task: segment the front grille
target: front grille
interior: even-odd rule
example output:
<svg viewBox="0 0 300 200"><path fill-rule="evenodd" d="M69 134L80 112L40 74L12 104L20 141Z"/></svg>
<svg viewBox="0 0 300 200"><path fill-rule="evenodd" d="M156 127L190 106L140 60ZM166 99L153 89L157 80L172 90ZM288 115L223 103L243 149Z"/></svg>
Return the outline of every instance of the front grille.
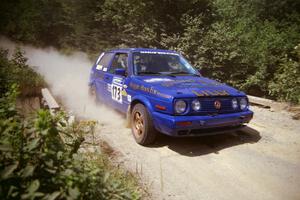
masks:
<svg viewBox="0 0 300 200"><path fill-rule="evenodd" d="M213 114L230 113L242 111L238 108L239 109L233 109L232 104L232 98L230 97L223 97L215 98L217 97L213 97L211 98L199 98L202 108L201 106L201 111L198 112L192 111L191 112L192 115L207 114ZM216 100L220 101L221 103L221 107L220 109L216 109L214 105L214 104Z"/></svg>

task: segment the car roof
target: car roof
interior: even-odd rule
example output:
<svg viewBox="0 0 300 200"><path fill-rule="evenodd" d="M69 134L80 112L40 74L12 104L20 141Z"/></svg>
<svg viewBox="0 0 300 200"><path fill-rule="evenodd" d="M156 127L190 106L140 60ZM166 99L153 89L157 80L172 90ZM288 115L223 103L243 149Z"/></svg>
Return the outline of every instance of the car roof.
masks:
<svg viewBox="0 0 300 200"><path fill-rule="evenodd" d="M177 52L172 50L163 49L147 48L121 48L117 49L113 49L105 52L110 52L114 53L119 52L139 52L143 51L152 52L161 52L172 53L176 53L177 55Z"/></svg>

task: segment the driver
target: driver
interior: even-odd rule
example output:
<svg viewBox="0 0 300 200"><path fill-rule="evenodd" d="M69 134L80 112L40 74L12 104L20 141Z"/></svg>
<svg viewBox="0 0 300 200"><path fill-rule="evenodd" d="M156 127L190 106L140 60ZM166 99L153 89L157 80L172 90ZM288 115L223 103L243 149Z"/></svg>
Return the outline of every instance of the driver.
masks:
<svg viewBox="0 0 300 200"><path fill-rule="evenodd" d="M143 57L144 56L138 55L136 57L135 55L134 63L135 71L139 73L140 72L146 72L148 67L147 66L145 61Z"/></svg>

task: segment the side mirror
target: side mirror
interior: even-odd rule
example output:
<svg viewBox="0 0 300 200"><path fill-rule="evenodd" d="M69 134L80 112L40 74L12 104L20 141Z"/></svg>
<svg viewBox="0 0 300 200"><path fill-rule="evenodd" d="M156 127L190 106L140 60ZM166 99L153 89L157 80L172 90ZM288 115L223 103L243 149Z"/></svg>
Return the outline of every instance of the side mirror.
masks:
<svg viewBox="0 0 300 200"><path fill-rule="evenodd" d="M115 74L118 75L122 76L126 76L126 70L123 68L119 68L115 69Z"/></svg>
<svg viewBox="0 0 300 200"><path fill-rule="evenodd" d="M200 75L202 75L202 72L204 72L200 69L197 70Z"/></svg>

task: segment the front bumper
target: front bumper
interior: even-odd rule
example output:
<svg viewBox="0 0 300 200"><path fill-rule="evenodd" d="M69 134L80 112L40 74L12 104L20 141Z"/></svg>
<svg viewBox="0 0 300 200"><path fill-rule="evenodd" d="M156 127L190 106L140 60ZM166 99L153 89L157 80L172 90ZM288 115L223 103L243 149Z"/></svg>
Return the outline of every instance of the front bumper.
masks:
<svg viewBox="0 0 300 200"><path fill-rule="evenodd" d="M157 112L153 112L152 115L153 121L156 129L161 132L168 135L173 136L195 136L215 134L227 132L233 129L241 128L244 123L248 123L253 117L253 112L249 110L241 112L225 114L221 114L201 116L174 116L161 113Z"/></svg>

